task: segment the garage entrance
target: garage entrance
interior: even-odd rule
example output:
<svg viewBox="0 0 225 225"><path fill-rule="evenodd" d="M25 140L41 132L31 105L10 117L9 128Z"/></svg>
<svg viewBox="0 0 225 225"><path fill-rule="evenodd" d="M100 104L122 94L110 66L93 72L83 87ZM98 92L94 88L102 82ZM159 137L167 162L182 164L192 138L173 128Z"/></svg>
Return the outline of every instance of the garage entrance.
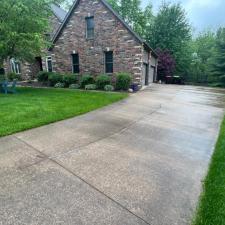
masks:
<svg viewBox="0 0 225 225"><path fill-rule="evenodd" d="M145 63L143 64L142 79L142 86L147 86L149 83L149 65Z"/></svg>

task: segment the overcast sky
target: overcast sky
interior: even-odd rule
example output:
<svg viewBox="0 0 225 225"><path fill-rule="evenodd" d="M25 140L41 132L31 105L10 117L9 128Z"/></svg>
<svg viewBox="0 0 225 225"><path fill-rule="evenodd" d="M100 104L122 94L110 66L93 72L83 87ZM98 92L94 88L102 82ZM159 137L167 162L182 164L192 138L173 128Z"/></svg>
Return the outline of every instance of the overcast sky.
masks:
<svg viewBox="0 0 225 225"><path fill-rule="evenodd" d="M196 32L198 32L204 30L208 28L211 28L215 29L220 26L225 26L225 0L170 0L170 2L180 2L186 10L188 15L188 17ZM143 6L147 5L149 1L152 2L152 3L154 7L154 11L157 11L158 7L162 1L160 0L142 0L143 2Z"/></svg>

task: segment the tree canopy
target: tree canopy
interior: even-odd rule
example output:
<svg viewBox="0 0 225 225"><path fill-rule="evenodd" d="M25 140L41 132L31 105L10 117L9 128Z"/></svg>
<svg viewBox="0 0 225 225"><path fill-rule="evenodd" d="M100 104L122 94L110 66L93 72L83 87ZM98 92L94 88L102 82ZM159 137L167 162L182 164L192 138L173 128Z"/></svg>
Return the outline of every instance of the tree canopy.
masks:
<svg viewBox="0 0 225 225"><path fill-rule="evenodd" d="M29 61L40 54L43 47L46 44L44 35L48 27L48 19L51 14L50 4L59 1L53 0L1 0L0 15L0 65L2 65L4 60L11 58L15 58L19 60L24 60Z"/></svg>

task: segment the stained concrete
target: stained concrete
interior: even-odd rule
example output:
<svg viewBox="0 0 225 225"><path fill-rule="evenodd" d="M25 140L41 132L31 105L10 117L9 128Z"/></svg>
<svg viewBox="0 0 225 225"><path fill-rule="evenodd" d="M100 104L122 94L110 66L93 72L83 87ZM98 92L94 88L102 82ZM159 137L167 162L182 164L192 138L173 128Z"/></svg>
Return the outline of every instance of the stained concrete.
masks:
<svg viewBox="0 0 225 225"><path fill-rule="evenodd" d="M174 86L154 85L141 92L132 95L127 99L112 105L81 116L6 137L0 139L0 225L50 225L54 224L89 225L143 225L149 224L156 225L189 225L201 190L201 182L206 173L218 134L220 124L224 115L225 99L225 90L188 86Z"/></svg>

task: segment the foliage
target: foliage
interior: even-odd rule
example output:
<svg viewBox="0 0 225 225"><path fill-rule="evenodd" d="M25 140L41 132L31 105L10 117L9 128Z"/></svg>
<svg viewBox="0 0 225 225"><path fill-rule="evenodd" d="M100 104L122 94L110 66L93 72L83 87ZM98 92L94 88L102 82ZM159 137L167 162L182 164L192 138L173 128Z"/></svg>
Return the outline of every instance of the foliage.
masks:
<svg viewBox="0 0 225 225"><path fill-rule="evenodd" d="M82 92L74 90L64 89L54 89L40 88L42 89L34 88L17 88L18 95L5 95L0 93L0 116L1 120L0 127L0 136L5 136L17 132L40 126L86 113L88 112L107 105L120 100L128 96L123 93L118 93L90 92Z"/></svg>
<svg viewBox="0 0 225 225"><path fill-rule="evenodd" d="M53 86L56 88L64 88L65 86L65 84L63 83L59 83L61 82L57 83Z"/></svg>
<svg viewBox="0 0 225 225"><path fill-rule="evenodd" d="M174 72L175 68L175 61L173 57L170 53L169 50L165 50L157 49L156 51L158 55L158 80L159 80L165 81L166 76L172 76Z"/></svg>
<svg viewBox="0 0 225 225"><path fill-rule="evenodd" d="M89 85L85 85L85 90L96 90L97 88L98 87L94 84L87 84Z"/></svg>
<svg viewBox="0 0 225 225"><path fill-rule="evenodd" d="M17 80L21 80L21 76L22 75L18 74L11 72L12 73L8 73L6 76L9 81Z"/></svg>
<svg viewBox="0 0 225 225"><path fill-rule="evenodd" d="M65 85L65 87L68 87L72 84L74 84L78 82L78 78L77 75L73 74L64 74L63 77L63 82Z"/></svg>
<svg viewBox="0 0 225 225"><path fill-rule="evenodd" d="M225 156L224 152L225 148L225 116L224 120L221 126L220 134L215 148L215 151L212 158L208 174L204 182L203 188L203 192L201 197L196 216L194 219L193 225L223 225L225 220L225 203L224 205L225 199L225 181L224 177L225 165Z"/></svg>
<svg viewBox="0 0 225 225"><path fill-rule="evenodd" d="M131 82L131 75L128 73L122 72L124 73L118 73L116 77L116 89L119 90L123 90L127 91L129 89Z"/></svg>
<svg viewBox="0 0 225 225"><path fill-rule="evenodd" d="M3 61L7 59L14 58L23 61L23 60L30 61L36 57L36 56L41 55L41 50L47 44L44 38L44 34L48 28L48 19L51 14L50 3L58 1L56 0L15 0L1 0L0 15L1 22L0 23L0 68L2 64L3 66Z"/></svg>
<svg viewBox="0 0 225 225"><path fill-rule="evenodd" d="M176 73L185 73L188 66L190 62L190 58L191 54L187 51L189 50L188 44L191 38L191 30L186 14L184 10L180 4L172 4L163 2L156 17L155 16L154 23L152 28L152 32L148 38L151 44L154 49L159 48L163 50L169 50L173 57L176 61Z"/></svg>
<svg viewBox="0 0 225 225"><path fill-rule="evenodd" d="M0 81L2 81L6 80L6 76L4 74L0 74Z"/></svg>
<svg viewBox="0 0 225 225"><path fill-rule="evenodd" d="M114 87L111 85L105 85L104 90L110 92L114 91Z"/></svg>
<svg viewBox="0 0 225 225"><path fill-rule="evenodd" d="M49 85L53 87L58 83L63 83L63 76L61 74L55 73L50 73L48 78L49 84Z"/></svg>
<svg viewBox="0 0 225 225"><path fill-rule="evenodd" d="M96 81L96 83L97 89L104 90L104 88L106 85L110 85L111 81L110 77L108 76L110 75L103 75L105 74L97 76Z"/></svg>
<svg viewBox="0 0 225 225"><path fill-rule="evenodd" d="M217 78L218 82L220 82L225 88L225 28L219 28L217 32L215 46L215 54L212 60L212 65L211 70L214 77Z"/></svg>
<svg viewBox="0 0 225 225"><path fill-rule="evenodd" d="M141 1L139 0L108 0L108 1L111 5L121 16L128 24L136 32L140 35L143 35L145 31L146 19L147 14L144 14L144 13L141 7Z"/></svg>
<svg viewBox="0 0 225 225"><path fill-rule="evenodd" d="M95 81L93 77L94 76L88 75L83 75L81 78L80 85L81 83L81 88L83 88L87 85L96 83L95 82Z"/></svg>
<svg viewBox="0 0 225 225"><path fill-rule="evenodd" d="M80 89L80 85L78 84L72 84L68 86L70 87L68 88L73 89Z"/></svg>
<svg viewBox="0 0 225 225"><path fill-rule="evenodd" d="M41 82L46 83L48 80L50 74L52 74L52 73L45 71L40 71L37 76L38 81Z"/></svg>
<svg viewBox="0 0 225 225"><path fill-rule="evenodd" d="M208 82L212 81L212 75L210 70L212 57L214 56L215 52L215 34L210 31L206 31L201 33L195 38L190 42L190 48L192 52L191 57L191 62L187 79L186 80L193 83L203 83L207 84Z"/></svg>

